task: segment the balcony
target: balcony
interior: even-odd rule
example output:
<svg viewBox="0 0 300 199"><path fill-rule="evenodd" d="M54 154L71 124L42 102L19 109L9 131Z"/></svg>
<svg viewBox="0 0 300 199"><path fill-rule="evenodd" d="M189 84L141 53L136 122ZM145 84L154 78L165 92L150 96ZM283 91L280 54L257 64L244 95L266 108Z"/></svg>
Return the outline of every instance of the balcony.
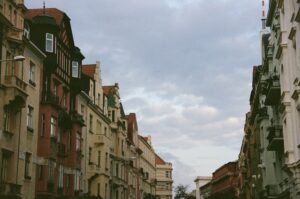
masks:
<svg viewBox="0 0 300 199"><path fill-rule="evenodd" d="M269 133L267 137L268 141L269 139L269 144L267 148L270 151L279 151L283 150L283 139L282 126L276 125L277 126L272 126L268 128Z"/></svg>
<svg viewBox="0 0 300 199"><path fill-rule="evenodd" d="M105 143L107 139L105 135L103 135L95 134L94 137L94 143L97 145L101 145L105 144Z"/></svg>
<svg viewBox="0 0 300 199"><path fill-rule="evenodd" d="M57 106L59 106L59 97L51 92L46 92L48 93L44 94L43 101L43 103L51 104Z"/></svg>
<svg viewBox="0 0 300 199"><path fill-rule="evenodd" d="M65 144L59 143L57 145L57 155L61 157L66 157L67 155L66 151L66 147Z"/></svg>
<svg viewBox="0 0 300 199"><path fill-rule="evenodd" d="M9 195L16 196L21 195L21 188L22 186L17 184L11 183L4 182L0 183L0 198L5 198L5 196Z"/></svg>
<svg viewBox="0 0 300 199"><path fill-rule="evenodd" d="M78 111L71 111L70 114L72 123L73 122L79 124L82 126L86 125L84 123L84 121L83 116L78 113L76 112Z"/></svg>
<svg viewBox="0 0 300 199"><path fill-rule="evenodd" d="M93 174L100 174L100 167L97 165L93 163L92 163L88 165L89 169L89 172Z"/></svg>
<svg viewBox="0 0 300 199"><path fill-rule="evenodd" d="M267 92L266 94L265 105L277 105L279 103L280 99L280 84L279 77L276 75L275 75L269 79L268 82Z"/></svg>

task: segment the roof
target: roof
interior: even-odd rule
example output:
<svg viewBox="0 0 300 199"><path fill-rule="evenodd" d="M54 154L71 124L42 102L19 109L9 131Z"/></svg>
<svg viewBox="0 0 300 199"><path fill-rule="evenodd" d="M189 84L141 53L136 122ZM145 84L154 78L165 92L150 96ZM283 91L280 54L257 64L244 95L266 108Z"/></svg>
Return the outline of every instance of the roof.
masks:
<svg viewBox="0 0 300 199"><path fill-rule="evenodd" d="M57 25L60 25L62 21L64 16L66 16L68 17L64 12L56 8L45 8L45 14L48 15L52 16L55 20ZM44 10L43 8L40 8L36 9L28 9L28 10L25 15L25 18L31 20L36 16L44 14Z"/></svg>
<svg viewBox="0 0 300 199"><path fill-rule="evenodd" d="M156 154L155 155L155 163L158 165L162 165L166 164L166 163L161 157Z"/></svg>
<svg viewBox="0 0 300 199"><path fill-rule="evenodd" d="M127 127L128 131L127 133L130 140L131 138L131 142L133 138L133 132L134 122L136 125L136 129L138 129L136 117L136 114L134 113L129 113L129 115L126 115L127 123Z"/></svg>
<svg viewBox="0 0 300 199"><path fill-rule="evenodd" d="M96 64L87 64L89 65L84 65L82 66L82 70L83 74L87 75L88 76L93 79L94 79L94 75L96 71Z"/></svg>
<svg viewBox="0 0 300 199"><path fill-rule="evenodd" d="M107 95L109 93L114 89L115 85L111 85L109 86L105 86L101 87L103 88L103 93Z"/></svg>

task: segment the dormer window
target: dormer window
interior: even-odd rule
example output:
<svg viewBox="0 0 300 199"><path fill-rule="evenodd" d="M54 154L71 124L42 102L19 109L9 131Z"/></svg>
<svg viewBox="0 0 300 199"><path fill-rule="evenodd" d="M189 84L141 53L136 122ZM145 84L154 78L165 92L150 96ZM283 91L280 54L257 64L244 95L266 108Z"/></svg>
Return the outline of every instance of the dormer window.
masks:
<svg viewBox="0 0 300 199"><path fill-rule="evenodd" d="M30 28L28 24L26 22L24 25L24 32L23 33L25 38L30 39Z"/></svg>
<svg viewBox="0 0 300 199"><path fill-rule="evenodd" d="M53 48L54 40L53 34L49 33L46 33L46 44L45 48L46 52L53 52Z"/></svg>
<svg viewBox="0 0 300 199"><path fill-rule="evenodd" d="M78 62L77 61L73 61L72 64L72 77L77 78L79 77L78 71L79 73L78 66Z"/></svg>

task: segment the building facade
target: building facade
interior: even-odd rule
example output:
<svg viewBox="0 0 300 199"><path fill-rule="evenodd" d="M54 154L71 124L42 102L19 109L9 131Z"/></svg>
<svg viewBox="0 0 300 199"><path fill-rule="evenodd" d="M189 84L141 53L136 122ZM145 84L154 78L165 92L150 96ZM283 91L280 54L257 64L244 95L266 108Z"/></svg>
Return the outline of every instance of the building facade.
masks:
<svg viewBox="0 0 300 199"><path fill-rule="evenodd" d="M156 174L156 192L155 196L160 199L172 199L172 189L173 185L172 174L173 167L172 169L172 164L164 161L159 155L155 154Z"/></svg>
<svg viewBox="0 0 300 199"><path fill-rule="evenodd" d="M198 176L194 181L196 185L196 199L202 199L204 198L200 196L202 195L201 192L200 187L201 187L208 183L212 180L212 177L210 176Z"/></svg>
<svg viewBox="0 0 300 199"><path fill-rule="evenodd" d="M150 197L155 196L156 169L155 166L155 154L151 141L151 136L146 137L140 136L139 137L139 147L142 151L143 152L140 157L140 168L142 175L142 179L140 183L141 188L143 197L145 198L149 198Z"/></svg>
<svg viewBox="0 0 300 199"><path fill-rule="evenodd" d="M99 196L104 199L110 198L109 182L110 178L109 168L110 159L109 155L112 144L112 137L110 129L110 120L107 113L107 99L103 94L101 77L100 62L95 63L97 64L83 65L82 70L82 91L79 97L78 104L79 112L83 117L86 122L82 130L83 139L82 140L82 148L77 149L83 153L82 165L83 179L83 194L90 196Z"/></svg>
<svg viewBox="0 0 300 199"><path fill-rule="evenodd" d="M81 75L81 64L84 57L81 53L79 48L74 45L74 42L69 17L63 12L57 9L47 8L42 9L29 9L26 13L26 28L32 41L46 56L41 78L39 121L39 125L37 149L40 160L37 170L36 189L36 198L43 198L61 196L65 196L74 197L79 196L81 188L80 182L82 177L81 172L81 159L82 155L76 152L76 137L81 135L81 127L84 125L82 121L78 120L78 116L76 110L76 96L80 90L78 86Z"/></svg>

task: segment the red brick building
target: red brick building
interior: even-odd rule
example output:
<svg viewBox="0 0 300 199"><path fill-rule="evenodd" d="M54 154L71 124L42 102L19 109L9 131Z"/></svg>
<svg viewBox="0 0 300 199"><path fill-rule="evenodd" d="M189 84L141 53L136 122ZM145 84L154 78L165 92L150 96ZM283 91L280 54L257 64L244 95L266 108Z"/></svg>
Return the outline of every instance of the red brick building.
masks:
<svg viewBox="0 0 300 199"><path fill-rule="evenodd" d="M80 90L81 65L84 57L74 43L70 22L70 18L63 12L57 9L51 8L45 9L29 9L26 14L25 19L30 31L30 37L34 44L47 56L44 62L44 68L42 74L42 80L40 100L40 113L38 145L38 152L39 162L36 181L36 194L37 198L53 198L59 196L66 196L69 198L73 198L80 193L81 167L80 163L82 154L80 150L81 140L81 128L83 124L82 117L77 113L76 100L76 96Z"/></svg>
<svg viewBox="0 0 300 199"><path fill-rule="evenodd" d="M238 183L237 166L237 161L233 161L235 162L230 162L222 166L213 173L213 177L211 183L211 198L216 199L232 199L237 198Z"/></svg>

